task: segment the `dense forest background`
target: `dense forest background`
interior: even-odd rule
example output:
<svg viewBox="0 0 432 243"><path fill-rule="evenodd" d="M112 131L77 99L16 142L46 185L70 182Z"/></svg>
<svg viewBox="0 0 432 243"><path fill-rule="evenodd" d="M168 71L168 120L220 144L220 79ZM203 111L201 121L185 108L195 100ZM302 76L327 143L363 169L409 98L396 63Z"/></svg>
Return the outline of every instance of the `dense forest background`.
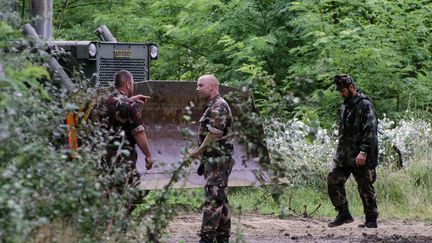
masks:
<svg viewBox="0 0 432 243"><path fill-rule="evenodd" d="M324 0L289 1L285 0L152 0L54 0L54 39L59 40L98 40L93 31L104 23L120 42L153 42L159 45L159 60L152 62L151 78L157 80L193 80L205 73L213 73L226 85L250 88L262 116L272 163L269 167L275 178L289 178L288 183L254 188L234 188L229 197L235 213L248 212L274 214L284 217L290 217L291 197L296 194L298 208L311 204L322 205L317 212L317 216L334 217L334 211L326 193L325 175L336 145L337 106L342 102L331 81L333 74L349 73L361 89L373 100L379 117L380 163L376 185L382 217L429 220L432 213L432 159L431 97L432 45L432 0L368 0L364 1ZM128 231L124 233L124 204L135 191L131 188L122 194L113 193L109 184L124 177L121 169L112 175L101 170L100 159L104 154L107 137L95 124L89 123L79 129L80 148L78 157L72 160L67 142L68 127L64 123L65 114L78 109L78 103L94 95L96 90L86 86L88 80L74 80L80 89L72 95L55 86L46 64L56 53L50 52L45 44L20 34L22 26L29 21L27 0L0 0L0 242L42 241L78 241L83 242L106 241L157 241L162 237L169 222L181 207L198 213L202 206L202 190L153 190L135 212ZM363 215L355 184L351 180L347 185L354 216ZM400 158L402 170L394 166ZM402 156L394 152L397 147Z"/></svg>
<svg viewBox="0 0 432 243"><path fill-rule="evenodd" d="M285 117L297 116L304 120L318 121L323 127L329 127L336 119L336 108L341 101L329 78L338 73L349 73L363 91L374 101L380 117L400 118L408 111L428 111L432 103L430 78L432 67L432 40L430 34L432 23L431 0L379 1L312 0L298 1L274 0L227 1L193 0L175 0L153 1L143 0L113 1L55 0L54 35L56 39L71 40L97 40L94 31L97 26L105 23L119 41L144 42L154 42L160 46L160 58L152 67L152 80L193 80L203 73L214 73L224 84L253 87L256 98L264 113Z"/></svg>

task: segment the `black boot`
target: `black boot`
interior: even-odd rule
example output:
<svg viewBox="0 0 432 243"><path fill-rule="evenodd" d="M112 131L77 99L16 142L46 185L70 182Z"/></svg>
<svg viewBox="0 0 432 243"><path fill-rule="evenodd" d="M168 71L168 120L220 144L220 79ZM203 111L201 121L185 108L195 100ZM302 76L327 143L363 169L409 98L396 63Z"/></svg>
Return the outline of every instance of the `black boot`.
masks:
<svg viewBox="0 0 432 243"><path fill-rule="evenodd" d="M376 228L378 227L377 222L377 220L375 219L371 219L373 220L365 220L367 221L363 224L358 225L359 228Z"/></svg>
<svg viewBox="0 0 432 243"><path fill-rule="evenodd" d="M201 238L199 242L200 243L212 243L215 241Z"/></svg>
<svg viewBox="0 0 432 243"><path fill-rule="evenodd" d="M340 225L353 222L354 220L349 211L347 210L340 210L338 214L335 219L328 224L328 227L333 227L340 226Z"/></svg>
<svg viewBox="0 0 432 243"><path fill-rule="evenodd" d="M216 240L217 243L229 243L229 238L225 237L217 237Z"/></svg>

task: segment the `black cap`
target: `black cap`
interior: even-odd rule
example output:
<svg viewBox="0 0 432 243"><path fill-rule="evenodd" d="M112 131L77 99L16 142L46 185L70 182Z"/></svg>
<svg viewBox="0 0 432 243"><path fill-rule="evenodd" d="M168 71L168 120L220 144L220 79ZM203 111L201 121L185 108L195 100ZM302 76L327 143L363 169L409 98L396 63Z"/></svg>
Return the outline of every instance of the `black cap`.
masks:
<svg viewBox="0 0 432 243"><path fill-rule="evenodd" d="M353 80L352 80L351 76L350 76L346 74L341 74L333 77L333 81L335 82L336 86L336 90L338 90L338 91L344 88L348 88L350 84L354 84Z"/></svg>

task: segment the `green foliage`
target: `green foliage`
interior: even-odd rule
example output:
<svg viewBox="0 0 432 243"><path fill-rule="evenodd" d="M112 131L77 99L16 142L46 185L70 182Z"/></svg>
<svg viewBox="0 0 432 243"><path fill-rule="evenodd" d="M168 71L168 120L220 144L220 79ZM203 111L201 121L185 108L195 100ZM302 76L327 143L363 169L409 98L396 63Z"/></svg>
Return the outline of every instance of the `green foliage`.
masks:
<svg viewBox="0 0 432 243"><path fill-rule="evenodd" d="M286 71L283 65L273 61L275 56L283 57L282 50L286 53L285 41L279 38L289 33L279 24L286 25L284 15L288 4L283 1L247 1L160 1L134 0L123 5L108 2L101 6L95 4L96 10L91 12L85 7L77 7L81 1L77 1L64 11L64 1L56 1L55 6L57 11L64 13L63 18L56 18L56 25L62 25L55 31L58 38L79 40L83 38L94 39L92 32L99 24L106 24L118 39L122 41L148 41L158 43L160 47L160 58L154 68L153 79L195 79L204 72L213 72L225 82L233 84L237 84L248 80L251 76L248 69L260 71L265 68ZM282 63L288 62L284 59Z"/></svg>
<svg viewBox="0 0 432 243"><path fill-rule="evenodd" d="M40 236L38 230L55 226L56 222L64 222L66 226L79 233L79 239L91 242L97 239L103 239L104 235L115 238L119 235L124 224L125 204L137 190L127 187L122 194L111 189L114 181L125 180L126 174L121 172L121 168L112 168L116 174L101 168L100 159L105 152L107 133L96 123L90 122L80 127L78 135L80 145L78 158L71 159L67 140L68 128L65 123L66 114L81 106L83 101L96 94L90 89L81 89L73 94L68 94L54 85L44 63L50 55L42 47L38 49L32 41L19 37L18 32L4 21L0 21L0 46L8 48L1 49L0 70L0 186L0 242L22 242Z"/></svg>
<svg viewBox="0 0 432 243"><path fill-rule="evenodd" d="M106 24L119 41L146 41L158 43L160 47L160 59L152 64L152 78L163 80L186 80L195 79L203 73L213 73L225 83L236 86L252 85L258 104L264 115L318 119L324 127L330 127L336 119L335 109L340 102L329 78L338 73L348 73L352 75L359 88L372 98L380 116L385 114L391 118L400 117L406 109L417 110L430 109L431 99L427 94L432 89L428 78L431 74L431 39L427 32L431 27L431 3L427 1L367 1L317 0L295 1L270 0L266 1L211 1L205 0L185 1L151 1L145 0L119 1L107 1L101 4L96 1L70 1L56 0L55 5L55 31L57 38L73 40L94 39L93 31L99 24ZM273 107L279 107L276 113Z"/></svg>
<svg viewBox="0 0 432 243"><path fill-rule="evenodd" d="M329 77L338 73L350 73L354 78L358 87L373 99L379 114L385 113L391 117L400 116L402 111L412 107L412 103L422 104L422 110L430 104L428 97L423 95L422 90L431 90L431 84L424 83L423 76L431 74L430 57L430 47L432 43L425 30L430 28L431 3L427 1L371 1L357 2L335 1L319 1L312 0L292 3L290 10L297 15L290 24L294 27L296 35L300 37L302 41L299 46L290 50L297 62L290 67L289 80L298 80L297 85L303 86L302 90L309 90L310 94L334 88L330 84ZM323 120L330 120L334 113L334 105L324 106L330 100L325 96L315 100L322 101L313 106L319 105Z"/></svg>

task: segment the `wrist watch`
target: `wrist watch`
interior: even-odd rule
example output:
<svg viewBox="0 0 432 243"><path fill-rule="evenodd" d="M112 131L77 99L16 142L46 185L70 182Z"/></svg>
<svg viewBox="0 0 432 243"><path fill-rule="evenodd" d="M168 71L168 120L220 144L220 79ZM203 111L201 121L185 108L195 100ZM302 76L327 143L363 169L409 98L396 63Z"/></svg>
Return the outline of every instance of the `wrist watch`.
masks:
<svg viewBox="0 0 432 243"><path fill-rule="evenodd" d="M360 151L360 155L361 153L362 155L367 156L367 153L363 151Z"/></svg>

